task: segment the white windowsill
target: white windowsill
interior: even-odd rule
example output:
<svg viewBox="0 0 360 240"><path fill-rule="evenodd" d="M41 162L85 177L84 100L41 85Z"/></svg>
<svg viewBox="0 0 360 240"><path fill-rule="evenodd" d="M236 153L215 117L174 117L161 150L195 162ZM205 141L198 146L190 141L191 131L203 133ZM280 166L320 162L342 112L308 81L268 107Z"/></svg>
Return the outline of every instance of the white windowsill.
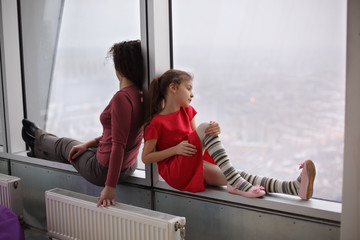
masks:
<svg viewBox="0 0 360 240"><path fill-rule="evenodd" d="M231 204L240 205L245 208L250 208L254 210L258 208L262 211L267 211L275 212L278 214L291 215L295 215L300 218L313 218L314 220L322 220L340 223L342 204L338 202L334 202L317 199L312 199L305 201L296 196L292 196L281 194L269 194L261 198L248 198L232 194L230 194L226 191L226 187L207 187L205 192L194 193L184 192L188 195L196 197L203 197L207 199L212 199L216 201L223 201ZM164 189L175 191L179 194L183 194L185 193L172 188L163 181L159 181L154 187Z"/></svg>
<svg viewBox="0 0 360 240"><path fill-rule="evenodd" d="M11 154L0 152L0 157L13 160L15 161L22 162L43 167L45 167L67 171L72 172L78 174L77 170L70 164L63 163L52 161L42 159L38 158L28 157L25 152L20 152L15 154ZM145 171L141 170L136 170L126 181L126 182L131 183L143 185L150 186L150 184L148 180L146 180L146 175Z"/></svg>
<svg viewBox="0 0 360 240"><path fill-rule="evenodd" d="M304 201L299 198L300 197L281 194L269 194L261 198L256 199L252 199L232 194L227 193L226 187L207 187L205 192L196 193L182 192L172 188L163 181L158 181L154 186L159 189L170 190L180 195L187 196L200 197L206 199L213 200L217 202L225 202L228 204L241 205L241 207L248 208L255 210L258 208L262 211L274 211L278 214L291 215L295 215L300 218L302 217L328 221L340 223L342 204L338 202L334 202L316 199L311 199L308 201ZM78 174L76 170L72 165L35 158L28 157L25 152L13 154L4 153L0 152L0 157L43 167L47 167L72 172ZM147 186L150 186L150 181L146 179L146 172L142 170L136 170L134 173L126 182Z"/></svg>

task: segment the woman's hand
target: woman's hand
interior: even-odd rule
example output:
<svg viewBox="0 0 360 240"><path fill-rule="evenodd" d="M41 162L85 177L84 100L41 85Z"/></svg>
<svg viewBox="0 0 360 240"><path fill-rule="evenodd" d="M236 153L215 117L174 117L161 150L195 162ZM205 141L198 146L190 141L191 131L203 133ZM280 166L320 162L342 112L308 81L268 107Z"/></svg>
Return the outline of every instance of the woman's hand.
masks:
<svg viewBox="0 0 360 240"><path fill-rule="evenodd" d="M191 156L195 154L197 152L196 147L195 145L191 144L187 141L183 141L176 145L175 148L176 155Z"/></svg>
<svg viewBox="0 0 360 240"><path fill-rule="evenodd" d="M115 206L115 192L116 188L108 186L105 186L103 190L102 189L101 194L98 198L99 200L97 204L97 207L101 206L105 207L109 207L110 205L111 204Z"/></svg>
<svg viewBox="0 0 360 240"><path fill-rule="evenodd" d="M76 145L72 147L69 153L69 155L68 159L70 163L79 156L83 154L88 148L86 144L78 144L80 145Z"/></svg>
<svg viewBox="0 0 360 240"><path fill-rule="evenodd" d="M221 129L219 124L218 123L214 121L210 121L210 122L209 126L205 129L205 134L212 136L216 136L220 134L221 133Z"/></svg>

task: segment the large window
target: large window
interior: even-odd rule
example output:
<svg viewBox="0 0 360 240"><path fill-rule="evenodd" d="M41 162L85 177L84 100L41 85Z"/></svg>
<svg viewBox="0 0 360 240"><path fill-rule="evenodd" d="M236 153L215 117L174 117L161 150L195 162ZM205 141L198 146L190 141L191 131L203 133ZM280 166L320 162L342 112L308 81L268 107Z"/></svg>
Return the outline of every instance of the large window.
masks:
<svg viewBox="0 0 360 240"><path fill-rule="evenodd" d="M119 82L115 74L112 59L107 57L107 52L114 43L126 40L140 39L140 2L131 0L107 0L103 1L91 0L53 1L36 0L31 2L24 0L21 4L22 8L23 40L26 78L28 118L35 120L42 127L48 131L57 135L69 137L82 141L87 141L103 134L99 116L107 105L112 97L119 89Z"/></svg>
<svg viewBox="0 0 360 240"><path fill-rule="evenodd" d="M102 134L102 127L99 120L99 116L112 97L119 89L119 82L115 74L112 59L106 59L107 52L114 43L125 40L140 39L140 18L139 1L125 0L111 0L101 1L78 0L74 1L65 1L62 18L54 70L53 80L50 91L50 97L48 115L46 126L47 130L62 136L71 136L84 142Z"/></svg>
<svg viewBox="0 0 360 240"><path fill-rule="evenodd" d="M234 0L230 1L210 0L172 0L174 68L186 70L194 74L194 97L193 105L198 112L197 123L213 120L218 121L222 128L221 138L236 168L255 174L289 180L295 179L299 173L297 166L306 159L313 159L317 168L314 197L337 201L341 201L343 149L344 143L345 66L346 6L346 1L309 1L266 0L254 1Z"/></svg>

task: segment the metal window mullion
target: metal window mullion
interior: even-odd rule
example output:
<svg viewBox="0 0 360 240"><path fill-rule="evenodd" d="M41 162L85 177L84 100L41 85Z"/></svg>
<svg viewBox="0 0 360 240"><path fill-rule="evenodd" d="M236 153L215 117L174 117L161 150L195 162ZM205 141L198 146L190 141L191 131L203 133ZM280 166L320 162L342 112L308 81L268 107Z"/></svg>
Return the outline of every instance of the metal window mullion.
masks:
<svg viewBox="0 0 360 240"><path fill-rule="evenodd" d="M146 7L146 14L144 13L141 15L146 15L146 25L142 21L142 28L146 26L146 36L147 59L147 67L148 85L152 79L161 75L162 73L171 68L171 41L170 24L169 18L170 14L169 9L169 0L149 0L147 1L142 1L143 6ZM156 164L151 164L151 166L147 166L146 172L147 176L151 177L153 186L155 186L158 182L159 177ZM142 30L142 41L145 34L145 31Z"/></svg>
<svg viewBox="0 0 360 240"><path fill-rule="evenodd" d="M21 137L21 121L23 117L23 102L21 76L21 65L19 41L18 16L17 1L1 0L1 23L2 33L1 37L2 47L1 51L2 57L2 68L3 98L5 127L6 147L7 152L12 153L23 151L25 150L25 145Z"/></svg>
<svg viewBox="0 0 360 240"><path fill-rule="evenodd" d="M347 45L346 68L346 89L345 114L344 156L343 181L343 195L341 223L341 239L360 239L360 203L360 174L359 176L360 168L360 111L359 107L360 99L360 67L360 2L356 0L348 0L347 25Z"/></svg>

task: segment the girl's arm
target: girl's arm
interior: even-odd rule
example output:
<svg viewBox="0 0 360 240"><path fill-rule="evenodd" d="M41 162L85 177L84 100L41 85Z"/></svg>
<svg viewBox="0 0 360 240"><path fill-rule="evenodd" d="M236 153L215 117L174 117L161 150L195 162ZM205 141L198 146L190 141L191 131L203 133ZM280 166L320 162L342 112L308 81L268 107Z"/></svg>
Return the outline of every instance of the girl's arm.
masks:
<svg viewBox="0 0 360 240"><path fill-rule="evenodd" d="M219 124L218 123L214 121L210 121L209 126L206 128L205 133L211 136L215 136L220 134L221 133L221 129ZM192 130L196 130L196 128L197 128L195 119L194 117L191 121L191 124Z"/></svg>
<svg viewBox="0 0 360 240"><path fill-rule="evenodd" d="M220 134L221 133L221 129L219 124L218 123L214 121L210 121L210 122L209 126L205 129L205 133L211 136L215 136Z"/></svg>
<svg viewBox="0 0 360 240"><path fill-rule="evenodd" d="M193 131L197 129L195 128L197 128L195 119L194 117L191 121L191 126Z"/></svg>
<svg viewBox="0 0 360 240"><path fill-rule="evenodd" d="M177 145L161 151L155 151L155 148L157 143L157 139L150 139L146 141L145 141L143 150L142 155L142 160L144 164L159 162L168 158L175 155L191 156L195 154L197 150L195 146L191 144L187 141L183 141L181 142Z"/></svg>

